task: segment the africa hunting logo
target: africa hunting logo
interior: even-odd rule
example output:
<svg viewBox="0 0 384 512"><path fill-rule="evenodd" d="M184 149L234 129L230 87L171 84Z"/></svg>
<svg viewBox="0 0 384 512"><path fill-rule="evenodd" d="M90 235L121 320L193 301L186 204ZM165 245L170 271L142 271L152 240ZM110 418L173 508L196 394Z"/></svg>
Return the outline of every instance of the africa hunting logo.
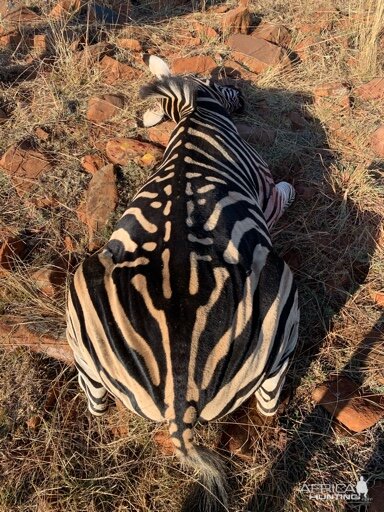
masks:
<svg viewBox="0 0 384 512"><path fill-rule="evenodd" d="M301 491L309 495L309 499L328 501L343 500L356 503L367 503L371 500L368 497L368 489L367 482L362 475L360 477L356 484L303 484L301 487Z"/></svg>

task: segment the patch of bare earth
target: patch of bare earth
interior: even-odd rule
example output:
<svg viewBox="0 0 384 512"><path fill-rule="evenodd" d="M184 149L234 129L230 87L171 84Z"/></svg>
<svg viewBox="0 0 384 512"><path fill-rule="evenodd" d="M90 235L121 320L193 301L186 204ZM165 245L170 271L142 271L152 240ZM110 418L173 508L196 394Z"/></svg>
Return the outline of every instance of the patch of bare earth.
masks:
<svg viewBox="0 0 384 512"><path fill-rule="evenodd" d="M99 419L89 416L64 339L65 289L78 262L103 245L133 194L151 173L174 127L171 122L145 131L137 122L148 106L138 98L138 89L152 79L141 55L146 51L166 58L174 70L217 76L242 88L246 101L245 115L235 119L240 132L267 160L277 181L287 180L296 186L297 200L273 231L274 243L297 277L302 311L299 344L290 369L283 402L275 419L260 419L252 403L218 422L196 429L196 440L220 452L230 465L231 511L247 509L298 512L357 510L360 505L344 500L320 500L306 492L312 484L356 484L361 475L368 481L371 512L382 506L384 351L383 329L384 257L383 202L384 2L365 0L306 2L217 2L195 10L181 1L123 3L31 0L0 3L0 512L82 512L150 510L158 512L177 510L192 479L175 460L165 430L124 411L113 403L107 415ZM106 202L99 190L109 190Z"/></svg>

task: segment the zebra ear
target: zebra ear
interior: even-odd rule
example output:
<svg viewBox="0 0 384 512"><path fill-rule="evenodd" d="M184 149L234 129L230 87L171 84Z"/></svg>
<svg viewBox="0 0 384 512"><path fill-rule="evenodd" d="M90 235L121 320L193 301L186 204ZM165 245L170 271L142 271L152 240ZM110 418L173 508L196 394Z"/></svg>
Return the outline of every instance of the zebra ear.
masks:
<svg viewBox="0 0 384 512"><path fill-rule="evenodd" d="M169 67L164 60L156 56L152 55L151 54L148 58L148 62L147 63L150 70L156 77L162 79L160 78L166 77L171 75L171 71L170 71Z"/></svg>
<svg viewBox="0 0 384 512"><path fill-rule="evenodd" d="M151 127L161 122L164 116L164 114L158 111L149 109L143 115L143 126L146 127Z"/></svg>

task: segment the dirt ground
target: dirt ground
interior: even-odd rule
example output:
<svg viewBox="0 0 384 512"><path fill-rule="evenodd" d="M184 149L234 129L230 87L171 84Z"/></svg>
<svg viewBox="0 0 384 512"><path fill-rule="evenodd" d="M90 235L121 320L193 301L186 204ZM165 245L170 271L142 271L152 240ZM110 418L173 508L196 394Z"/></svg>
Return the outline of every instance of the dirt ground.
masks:
<svg viewBox="0 0 384 512"><path fill-rule="evenodd" d="M235 121L257 128L253 144L270 166L276 181L286 180L296 185L297 199L273 231L274 245L294 271L299 286L301 317L299 341L286 384L286 402L272 422L262 422L251 408L196 429L196 440L220 451L230 466L230 510L305 512L379 510L378 500L363 508L345 500L317 500L305 490L312 484L356 484L361 474L367 479L372 499L384 480L383 421L357 434L342 426L311 399L314 389L332 376L347 375L367 396L384 392L383 309L384 273L383 186L384 159L372 146L372 135L383 122L384 98L365 99L359 92L359 86L384 75L384 1L366 0L310 2L250 1L253 26L266 21L289 29L289 41L283 44L292 63L288 66L277 65L257 74L239 63L241 71L230 77L243 90L246 113ZM136 123L148 105L138 98L139 87L152 79L141 55L146 50L169 61L199 55L211 56L222 76L228 60L234 61L223 28L223 16L207 2L191 9L190 4L157 12L141 1L133 6L123 24L107 23L97 17L101 8L116 9L116 2L87 2L100 7L94 16L85 7L54 20L48 14L57 2L30 1L23 3L40 17L22 27L23 37L14 45L0 37L0 110L0 157L13 145L23 143L47 156L50 166L22 190L4 169L0 169L0 242L11 236L23 239L23 257L14 259L10 270L0 272L0 335L2 318L13 318L35 334L61 337L65 329L65 289L75 266L90 252L89 227L78 214L93 176L80 164L84 155L96 155L107 164L104 141L121 136L149 140L147 131ZM86 512L177 511L194 476L186 472L160 442L162 427L118 409L114 403L104 418L90 417L72 366L21 347L11 351L0 348L0 512ZM97 236L106 242L114 224L137 189L152 172L135 160L116 167L118 204ZM100 70L99 62L83 56L87 48L101 42L110 44L113 58L134 68L133 78L113 80ZM101 94L119 94L125 102L115 117L102 125L87 120L88 99ZM70 253L71 262L62 284L52 293L39 289L33 273ZM235 453L228 452L228 436L243 426ZM143 48L139 51L122 47L121 38L135 38ZM198 33L197 22L216 30L216 37ZM320 88L326 83L329 87L324 95ZM190 41L200 36L197 47ZM232 9L236 2L222 3Z"/></svg>

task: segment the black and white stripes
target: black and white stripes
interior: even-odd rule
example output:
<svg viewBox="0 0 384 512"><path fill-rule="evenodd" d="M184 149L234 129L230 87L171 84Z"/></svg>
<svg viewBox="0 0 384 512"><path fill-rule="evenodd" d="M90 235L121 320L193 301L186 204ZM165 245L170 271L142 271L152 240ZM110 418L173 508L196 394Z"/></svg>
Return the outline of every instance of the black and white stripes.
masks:
<svg viewBox="0 0 384 512"><path fill-rule="evenodd" d="M161 165L136 195L121 219L105 248L85 261L75 274L68 302L68 340L74 351L82 388L86 391L91 412L96 415L105 411L107 392L118 398L131 410L151 420L168 422L171 437L180 458L201 469L203 483L212 493L200 490L200 497L206 505L195 510L226 510L226 497L221 468L216 456L195 445L192 438L192 427L198 420L207 421L220 417L235 409L252 394L256 394L259 410L267 415L275 412L290 357L297 341L298 320L297 291L290 268L273 251L269 230L294 198L294 189L287 183L275 184L265 163L249 144L241 139L228 114L244 105L239 91L189 77L168 77L166 65L154 59L151 68L161 67L160 80L144 88L143 95L157 97L159 105L154 116L147 114L146 119L159 119L166 115L178 122L167 148Z"/></svg>

